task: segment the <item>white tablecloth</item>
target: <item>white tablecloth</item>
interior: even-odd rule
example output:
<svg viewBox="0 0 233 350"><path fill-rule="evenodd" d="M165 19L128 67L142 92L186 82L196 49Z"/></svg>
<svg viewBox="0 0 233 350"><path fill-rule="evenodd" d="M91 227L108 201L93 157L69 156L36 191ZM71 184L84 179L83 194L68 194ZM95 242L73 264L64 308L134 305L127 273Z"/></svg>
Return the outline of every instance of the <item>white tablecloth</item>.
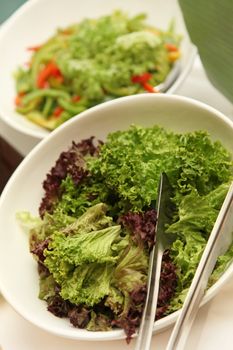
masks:
<svg viewBox="0 0 233 350"><path fill-rule="evenodd" d="M61 338L47 333L39 329L25 320L15 312L7 302L0 295L0 347L3 350L111 350L130 350L134 349L134 340L130 345L126 345L125 341L101 342L89 342L77 341ZM221 290L218 295L207 304L200 309L192 329L189 339L189 344L187 350L233 350L233 277ZM179 89L178 94L195 98L211 105L221 111L226 115L233 120L233 105L224 98L208 81L204 73L198 57L190 74L183 86ZM6 138L17 150L26 155L30 150L38 141L33 139L29 140L25 142L24 138L11 129L2 122L0 122L0 134ZM165 349L171 330L166 331L153 336L151 349L157 350L161 350Z"/></svg>

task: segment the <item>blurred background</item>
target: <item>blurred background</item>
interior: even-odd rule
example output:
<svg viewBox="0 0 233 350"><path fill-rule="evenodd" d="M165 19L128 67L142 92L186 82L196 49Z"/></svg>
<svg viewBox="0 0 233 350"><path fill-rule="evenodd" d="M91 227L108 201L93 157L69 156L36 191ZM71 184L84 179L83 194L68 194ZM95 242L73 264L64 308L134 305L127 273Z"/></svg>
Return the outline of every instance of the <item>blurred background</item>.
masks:
<svg viewBox="0 0 233 350"><path fill-rule="evenodd" d="M17 151L7 142L0 136L0 193L1 193L8 179L23 158L23 156ZM5 20L19 7L26 1L24 0L0 0L0 24Z"/></svg>
<svg viewBox="0 0 233 350"><path fill-rule="evenodd" d="M0 0L0 23L1 23L6 19L19 7L27 0Z"/></svg>

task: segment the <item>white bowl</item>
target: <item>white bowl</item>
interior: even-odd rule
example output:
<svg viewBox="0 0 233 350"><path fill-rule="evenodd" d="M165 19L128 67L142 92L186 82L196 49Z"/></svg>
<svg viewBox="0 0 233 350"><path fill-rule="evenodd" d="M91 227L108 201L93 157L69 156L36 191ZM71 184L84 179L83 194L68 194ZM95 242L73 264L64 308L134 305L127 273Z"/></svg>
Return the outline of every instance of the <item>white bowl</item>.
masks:
<svg viewBox="0 0 233 350"><path fill-rule="evenodd" d="M99 105L88 110L64 124L37 145L22 162L9 181L2 194L0 200L0 289L7 300L21 315L34 324L48 331L68 338L92 340L106 340L124 338L124 331L116 330L105 332L90 332L72 327L68 320L57 318L47 311L45 302L38 299L38 277L36 263L29 252L28 237L21 229L15 217L16 212L26 210L38 215L38 207L43 193L41 184L46 174L62 151L66 150L71 144L72 140L80 140L94 135L103 141L108 133L121 129L126 129L133 123L146 126L158 124L176 132L192 131L201 129L209 132L213 140L220 140L225 147L233 154L233 123L225 116L211 107L190 99L173 95L157 94L159 95L143 94L135 96L125 97ZM233 264L223 275L207 292L203 300L203 304L212 298L233 274ZM162 331L174 323L179 311L154 322L154 332Z"/></svg>
<svg viewBox="0 0 233 350"><path fill-rule="evenodd" d="M1 26L0 31L0 65L1 69L0 84L0 117L9 125L22 133L41 139L48 135L50 132L29 121L23 116L16 112L14 102L15 94L15 82L13 76L13 72L21 65L28 61L30 54L25 48L40 44L50 37L58 27L64 27L72 23L78 22L86 17L98 17L105 14L109 14L115 9L121 9L131 15L143 12L148 13L148 22L162 29L166 29L170 21L174 18L176 25L176 31L183 36L182 47L182 57L180 61L180 71L178 77L166 93L171 93L175 92L188 73L192 65L196 53L196 49L191 43L188 37L177 1L173 0L147 0L143 1L139 0L130 1L120 0L98 0L98 4L95 0L31 0L26 3Z"/></svg>

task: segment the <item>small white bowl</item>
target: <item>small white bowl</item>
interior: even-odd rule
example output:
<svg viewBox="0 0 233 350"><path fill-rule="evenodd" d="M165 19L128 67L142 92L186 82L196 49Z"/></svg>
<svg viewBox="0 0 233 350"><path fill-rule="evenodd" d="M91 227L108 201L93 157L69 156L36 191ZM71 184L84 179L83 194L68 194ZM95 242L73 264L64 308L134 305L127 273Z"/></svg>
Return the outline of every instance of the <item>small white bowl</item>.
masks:
<svg viewBox="0 0 233 350"><path fill-rule="evenodd" d="M171 0L162 1L158 0L147 0L143 1L139 0L130 1L120 0L97 0L87 0L83 1L79 0L29 0L6 21L0 28L0 65L1 69L0 82L0 117L9 125L21 133L41 139L48 135L49 131L31 122L15 111L14 99L16 94L13 74L19 66L27 62L31 53L27 51L27 47L34 46L44 42L55 33L55 30L60 27L64 27L70 24L80 22L83 18L92 17L98 17L106 14L110 14L114 9L120 9L131 15L137 14L143 12L148 15L148 23L165 30L173 17L176 24L176 32L181 34L183 37L181 48L182 52L182 57L180 60L180 70L178 76L167 92L168 93L174 93L186 77L193 63L194 58L196 54L196 49L189 40L177 1Z"/></svg>
<svg viewBox="0 0 233 350"><path fill-rule="evenodd" d="M90 332L72 327L68 320L57 318L47 311L45 302L38 299L38 277L36 263L29 251L28 237L20 228L15 216L17 212L24 210L29 211L36 215L38 214L38 207L43 193L41 184L46 174L53 165L60 153L68 148L73 140L77 141L94 135L99 139L104 140L109 132L128 128L132 123L145 126L149 126L157 124L175 132L181 132L199 130L207 130L213 140L220 140L225 147L233 154L233 123L221 113L209 106L191 99L172 95L159 94L153 95L147 93L135 96L125 97L96 106L75 117L57 129L35 147L23 161L12 176L1 195L0 204L0 289L6 299L21 315L34 324L45 330L64 337L87 340L110 340L123 338L125 333L121 330L98 332ZM233 274L233 263L223 275L207 292L203 300L203 304L210 300ZM158 332L164 330L175 322L179 311L155 322L154 331Z"/></svg>

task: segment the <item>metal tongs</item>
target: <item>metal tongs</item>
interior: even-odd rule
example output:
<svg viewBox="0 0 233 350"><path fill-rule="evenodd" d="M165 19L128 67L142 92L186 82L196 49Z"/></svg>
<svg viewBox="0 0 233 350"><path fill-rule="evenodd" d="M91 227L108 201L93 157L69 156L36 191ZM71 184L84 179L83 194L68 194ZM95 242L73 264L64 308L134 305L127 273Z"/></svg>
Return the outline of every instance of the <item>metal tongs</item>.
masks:
<svg viewBox="0 0 233 350"><path fill-rule="evenodd" d="M169 340L166 350L176 350L188 349L185 346L190 330L196 315L207 285L209 277L214 269L218 256L224 254L232 242L233 234L233 183L232 183L227 194L205 248L188 292L183 306L177 320ZM157 304L162 257L164 250L169 247L170 241L165 239L163 234L166 224L169 223L169 215L166 214L171 206L170 200L168 198L170 186L166 175L162 173L160 183L157 204L157 215L156 242L150 257L148 283L147 297L135 349L138 350L149 350L150 348L153 327Z"/></svg>
<svg viewBox="0 0 233 350"><path fill-rule="evenodd" d="M162 172L160 179L156 204L157 215L156 234L156 240L150 255L147 290L147 296L137 339L135 350L149 350L151 341L155 316L156 312L159 289L159 285L163 253L171 244L174 238L171 236L164 234L165 226L170 223L172 218L173 206L171 202L172 190L166 174Z"/></svg>

